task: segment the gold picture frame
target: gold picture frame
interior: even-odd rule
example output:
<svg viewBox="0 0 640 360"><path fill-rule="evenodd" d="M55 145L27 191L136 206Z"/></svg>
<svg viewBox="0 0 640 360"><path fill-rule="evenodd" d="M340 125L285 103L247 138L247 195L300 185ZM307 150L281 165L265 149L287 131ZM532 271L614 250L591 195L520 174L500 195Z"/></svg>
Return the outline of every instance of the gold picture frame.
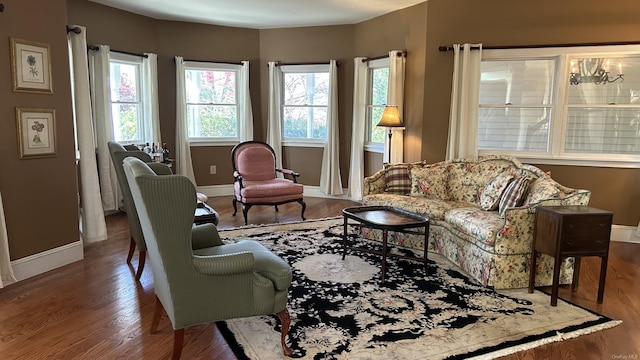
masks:
<svg viewBox="0 0 640 360"><path fill-rule="evenodd" d="M14 38L10 38L12 76L13 92L20 92L53 94L51 74L51 63L50 46L46 44Z"/></svg>
<svg viewBox="0 0 640 360"><path fill-rule="evenodd" d="M32 158L51 157L57 155L56 146L56 136L55 113L55 109L23 108L16 108L16 113L18 146L19 158L22 159Z"/></svg>

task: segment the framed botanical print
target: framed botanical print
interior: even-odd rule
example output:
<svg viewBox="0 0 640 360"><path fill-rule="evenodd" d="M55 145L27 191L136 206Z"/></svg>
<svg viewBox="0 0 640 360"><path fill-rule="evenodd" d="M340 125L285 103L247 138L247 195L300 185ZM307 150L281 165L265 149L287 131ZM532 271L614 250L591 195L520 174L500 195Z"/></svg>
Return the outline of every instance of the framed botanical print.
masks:
<svg viewBox="0 0 640 360"><path fill-rule="evenodd" d="M16 108L16 113L19 159L56 156L56 139L55 110L51 109L21 108Z"/></svg>
<svg viewBox="0 0 640 360"><path fill-rule="evenodd" d="M15 38L10 38L13 92L23 92L42 93L53 94L51 74L51 58L49 45Z"/></svg>

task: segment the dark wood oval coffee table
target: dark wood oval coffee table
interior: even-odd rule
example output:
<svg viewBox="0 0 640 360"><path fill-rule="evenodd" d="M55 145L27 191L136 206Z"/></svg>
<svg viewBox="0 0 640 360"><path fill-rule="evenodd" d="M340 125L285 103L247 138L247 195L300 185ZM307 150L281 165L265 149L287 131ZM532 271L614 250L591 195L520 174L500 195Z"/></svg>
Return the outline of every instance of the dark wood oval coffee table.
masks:
<svg viewBox="0 0 640 360"><path fill-rule="evenodd" d="M424 259L425 271L427 267L427 257L429 225L429 218L425 216L390 206L357 206L345 208L342 211L344 219L343 238L343 253L342 260L346 255L347 248L348 220L350 219L357 222L359 226L369 228L382 230L383 235L382 244L382 260L381 271L382 269L381 281L384 282L386 270L386 260L387 256L393 256L412 259L417 259L414 257L410 257L394 254L388 254L387 245L388 231L400 232L424 235ZM424 232L415 231L410 229L420 228L424 226ZM358 248L361 251L379 253L379 252Z"/></svg>

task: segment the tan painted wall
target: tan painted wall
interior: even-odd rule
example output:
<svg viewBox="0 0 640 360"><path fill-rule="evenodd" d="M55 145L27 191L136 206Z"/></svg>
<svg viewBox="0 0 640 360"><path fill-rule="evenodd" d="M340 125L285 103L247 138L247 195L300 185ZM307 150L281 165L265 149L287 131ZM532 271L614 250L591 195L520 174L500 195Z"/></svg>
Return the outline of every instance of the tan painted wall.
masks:
<svg viewBox="0 0 640 360"><path fill-rule="evenodd" d="M424 95L424 121L422 131L422 157L430 162L443 160L445 156L450 100L452 65L452 52L438 52L438 45L449 45L453 43L480 42L486 45L526 45L638 41L640 37L640 2L633 0L612 0L604 5L598 1L572 0L559 1L547 0L534 1L474 0L429 0L427 21L426 76ZM640 197L640 169L618 169L612 168L538 165L544 169L551 169L553 177L562 184L592 190L590 205L614 212L614 224L636 225L640 219L640 208L637 201Z"/></svg>
<svg viewBox="0 0 640 360"><path fill-rule="evenodd" d="M66 33L66 9L64 0L4 0L5 10L0 15L0 67L0 145L0 185L7 225L10 255L12 260L21 258L75 242L79 240L74 143ZM12 92L9 37L19 38L49 44L51 55L53 95ZM56 121L57 155L53 157L23 160L19 160L15 107L51 108L55 110Z"/></svg>

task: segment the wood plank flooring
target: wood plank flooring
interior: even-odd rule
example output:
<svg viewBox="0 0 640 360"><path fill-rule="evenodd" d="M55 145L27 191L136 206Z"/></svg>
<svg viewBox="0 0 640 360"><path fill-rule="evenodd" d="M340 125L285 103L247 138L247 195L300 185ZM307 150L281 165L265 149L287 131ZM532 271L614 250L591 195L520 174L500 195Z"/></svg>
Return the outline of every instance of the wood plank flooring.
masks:
<svg viewBox="0 0 640 360"><path fill-rule="evenodd" d="M146 267L139 285L134 280L137 252L131 267L125 263L129 242L128 227L124 213L107 216L109 237L107 241L85 246L85 259L49 272L0 289L0 360L71 359L168 359L172 350L173 332L167 319L162 320L157 335L149 333L154 304L153 281L150 267ZM567 286L560 288L560 297L584 307L625 322L615 328L513 354L503 359L640 359L640 244L614 242L611 246L604 303L600 305L596 303L599 263L599 258L583 258L579 290L573 294ZM214 324L189 327L185 333L184 359L236 359ZM296 203L281 205L277 214L272 207L254 207L249 212L249 223L266 223L296 221L300 219L300 206ZM306 218L313 219L340 215L341 208L357 204L346 200L330 200L315 198L307 198ZM232 228L244 224L241 213L232 218L231 197L211 198L209 202L221 215L220 228Z"/></svg>

